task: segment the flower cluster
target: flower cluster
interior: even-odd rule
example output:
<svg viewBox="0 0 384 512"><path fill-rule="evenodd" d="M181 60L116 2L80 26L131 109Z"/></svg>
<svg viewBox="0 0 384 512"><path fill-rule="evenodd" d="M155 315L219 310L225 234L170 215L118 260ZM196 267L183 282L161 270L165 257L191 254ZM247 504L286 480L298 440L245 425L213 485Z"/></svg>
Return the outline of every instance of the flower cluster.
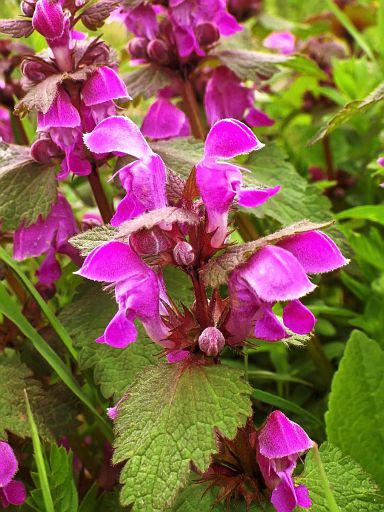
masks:
<svg viewBox="0 0 384 512"><path fill-rule="evenodd" d="M239 429L234 440L229 440L219 436L219 453L213 457L213 462L207 471L202 475L201 480L219 488L217 501L227 501L228 505L231 499L242 496L248 507L253 503L262 504L265 493L271 493L271 501L277 512L291 512L297 507L309 508L311 504L307 488L303 485L295 485L293 474L300 455L312 448L313 442L299 425L291 421L281 411L275 411L270 414L261 428L256 429L250 421L245 428Z"/></svg>
<svg viewBox="0 0 384 512"><path fill-rule="evenodd" d="M13 479L18 469L18 463L14 453L10 445L4 441L0 441L0 502L4 508L8 507L9 505L13 505L17 506L23 504L26 498L26 491L23 483Z"/></svg>
<svg viewBox="0 0 384 512"><path fill-rule="evenodd" d="M117 238L99 246L88 255L79 273L90 279L108 283L114 287L119 310L98 341L117 347L124 347L136 339L135 319L141 320L149 336L164 348L169 360L173 362L201 355L216 358L225 346L241 345L250 337L273 341L288 337L292 332L303 334L311 332L315 322L314 315L298 300L316 288L306 275L332 271L347 262L331 239L322 232L313 230L288 236L261 247L241 266L234 268L229 277L227 297L222 297L217 289L209 296L200 272L216 254L227 247L229 234L228 213L235 203L244 207L258 207L279 191L280 187L266 188L244 188L241 167L227 160L263 148L262 144L248 127L237 120L227 119L216 122L207 136L203 156L196 165L194 174L195 186L188 180L178 198L171 197L167 192L167 172L163 160L151 150L135 124L127 118L116 116L103 121L90 133L85 136L85 143L93 153L126 153L137 159L119 171L120 180L127 194L118 207L112 223L119 228ZM168 265L176 265L190 277L195 293L195 302L190 309L179 311L167 293L162 276L162 269ZM276 302L284 302L283 325L272 310Z"/></svg>
<svg viewBox="0 0 384 512"><path fill-rule="evenodd" d="M25 86L30 91L21 103L19 110L30 107L26 100L33 95L35 99L30 106L38 112L37 126L38 138L32 146L32 156L38 161L44 163L55 157L62 159L59 179L63 179L71 172L78 175L89 175L92 170L92 163L95 159L87 153L82 140L83 133L92 130L100 121L116 112L115 100L121 98L130 99L125 85L116 72L116 67L110 48L98 39L88 40L85 35L74 30L73 26L76 21L75 14L81 2L64 2L60 0L38 0L35 4L23 2L22 7L27 10L26 14L32 17L32 27L45 37L50 49L37 56L27 57L22 64ZM40 102L36 96L39 92L46 95L48 101Z"/></svg>

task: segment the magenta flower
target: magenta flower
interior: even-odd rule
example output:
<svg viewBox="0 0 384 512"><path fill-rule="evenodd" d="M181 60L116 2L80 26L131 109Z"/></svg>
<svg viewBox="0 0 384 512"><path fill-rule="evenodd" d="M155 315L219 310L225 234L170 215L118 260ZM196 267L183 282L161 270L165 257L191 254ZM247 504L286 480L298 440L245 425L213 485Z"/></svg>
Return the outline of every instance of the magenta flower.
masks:
<svg viewBox="0 0 384 512"><path fill-rule="evenodd" d="M229 293L232 307L226 326L227 330L232 334L231 343L235 344L245 339L254 328L253 334L256 338L274 341L288 337L287 328L298 334L308 334L313 328L316 320L313 315L298 299L312 291L315 287L308 278L307 274L314 274L328 272L341 267L348 263L334 242L326 235L319 231L311 231L289 237L273 246L266 246L255 253L246 264L234 270L230 276L229 285ZM289 301L283 311L283 326L271 309L276 301Z"/></svg>
<svg viewBox="0 0 384 512"><path fill-rule="evenodd" d="M59 278L61 274L60 266L56 258L56 253L65 254L73 258L78 262L78 255L76 250L68 243L68 239L79 231L71 207L63 195L59 194L58 199L45 219L39 218L37 222L28 227L22 226L17 229L14 234L14 240L13 255L14 259L19 261L31 257L37 257L45 253L46 256L39 268L37 274L40 282L47 285L51 284Z"/></svg>
<svg viewBox="0 0 384 512"><path fill-rule="evenodd" d="M13 479L18 469L18 462L10 445L4 441L0 441L0 501L3 508L7 508L10 505L18 506L24 503L26 499L26 492L24 484L21 482Z"/></svg>
<svg viewBox="0 0 384 512"><path fill-rule="evenodd" d="M257 459L263 477L266 484L272 491L271 501L277 512L291 512L298 506L308 508L312 505L307 488L303 485L296 486L293 479L293 473L300 455L313 447L313 443L302 428L297 424L291 421L281 411L275 411L270 414L265 423L258 433L257 440Z"/></svg>
<svg viewBox="0 0 384 512"><path fill-rule="evenodd" d="M14 143L14 137L11 124L11 118L9 110L7 108L0 106L0 142L3 141L7 143Z"/></svg>
<svg viewBox="0 0 384 512"><path fill-rule="evenodd" d="M184 112L171 103L170 101L164 98L159 98L152 104L144 118L141 128L141 131L143 135L154 140L166 139L190 135L190 127L188 119Z"/></svg>
<svg viewBox="0 0 384 512"><path fill-rule="evenodd" d="M264 146L247 126L234 119L225 119L215 123L208 134L205 144L204 155L196 167L196 181L207 211L209 232L213 233L212 242L212 247L220 247L227 237L227 229L228 213L233 200L237 197L239 205L246 207L255 207L261 205L280 190L279 186L267 189L252 189L244 188L241 170L238 166L222 161L260 149Z"/></svg>
<svg viewBox="0 0 384 512"><path fill-rule="evenodd" d="M263 44L266 48L276 50L284 55L292 55L295 51L295 36L290 32L273 32L264 39Z"/></svg>
<svg viewBox="0 0 384 512"><path fill-rule="evenodd" d="M88 255L78 274L89 279L113 284L115 291L115 297L119 307L118 311L107 327L103 335L95 341L101 342L117 348L123 348L137 339L137 330L134 324L134 319L140 319L151 339L166 347L168 342L164 341L168 334L168 330L161 320L162 302L168 302L161 277L142 261L128 244L116 241L112 241L99 246Z"/></svg>
<svg viewBox="0 0 384 512"><path fill-rule="evenodd" d="M205 93L204 102L207 119L210 125L221 119L228 118L233 118L239 120L243 120L250 126L255 127L272 126L275 122L261 111L254 107L254 92L243 84L233 72L224 66L221 66L214 69L212 75L207 84Z"/></svg>
<svg viewBox="0 0 384 512"><path fill-rule="evenodd" d="M161 208L167 205L165 186L166 182L166 168L161 158L152 151L139 129L131 120L125 117L113 116L103 121L91 132L84 136L85 143L92 152L105 154L111 152L130 155L136 158L136 161L120 169L119 176L123 187L127 193L124 199L120 202L110 224L116 226L143 213L154 209Z"/></svg>

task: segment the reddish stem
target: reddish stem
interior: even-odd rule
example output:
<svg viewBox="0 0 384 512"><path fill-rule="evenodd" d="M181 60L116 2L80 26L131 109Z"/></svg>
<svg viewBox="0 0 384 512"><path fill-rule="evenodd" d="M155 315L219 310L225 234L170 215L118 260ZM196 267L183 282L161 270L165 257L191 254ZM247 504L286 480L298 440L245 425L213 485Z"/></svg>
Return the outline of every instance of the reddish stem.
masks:
<svg viewBox="0 0 384 512"><path fill-rule="evenodd" d="M198 139L204 140L206 135L200 116L199 108L191 81L188 78L184 80L180 80L181 87L181 91L187 116L188 116L190 123L192 131L193 136Z"/></svg>
<svg viewBox="0 0 384 512"><path fill-rule="evenodd" d="M100 179L99 173L96 165L93 165L92 173L88 175L88 179L97 205L103 220L106 224L110 222L113 215L113 210L107 198L106 194L102 185Z"/></svg>

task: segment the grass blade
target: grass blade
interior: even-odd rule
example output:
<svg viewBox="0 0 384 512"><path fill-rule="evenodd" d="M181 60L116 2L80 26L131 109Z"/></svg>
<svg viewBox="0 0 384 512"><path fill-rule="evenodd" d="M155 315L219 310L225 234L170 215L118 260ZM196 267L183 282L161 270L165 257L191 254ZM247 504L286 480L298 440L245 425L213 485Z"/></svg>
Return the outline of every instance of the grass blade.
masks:
<svg viewBox="0 0 384 512"><path fill-rule="evenodd" d="M252 398L268 404L297 414L308 419L308 420L318 424L322 426L324 424L318 418L296 404L295 403L265 391L257 389L253 389Z"/></svg>
<svg viewBox="0 0 384 512"><path fill-rule="evenodd" d="M77 353L75 349L71 338L65 328L58 319L41 296L27 276L19 267L19 266L8 254L1 246L0 248L0 259L4 261L17 275L25 287L34 299L53 328L75 361L77 361Z"/></svg>
<svg viewBox="0 0 384 512"><path fill-rule="evenodd" d="M32 440L34 452L34 456L36 463L39 480L46 512L55 512L52 496L50 490L43 452L36 424L34 420L26 390L24 390L25 396L27 414L29 423L31 430Z"/></svg>
<svg viewBox="0 0 384 512"><path fill-rule="evenodd" d="M100 428L109 441L112 437L112 430L110 425L105 418L100 415L75 379L68 368L52 348L46 342L23 315L7 291L4 284L0 281L0 312L12 321L26 337L30 340L34 347L57 374L63 382L83 403L93 414L98 421Z"/></svg>

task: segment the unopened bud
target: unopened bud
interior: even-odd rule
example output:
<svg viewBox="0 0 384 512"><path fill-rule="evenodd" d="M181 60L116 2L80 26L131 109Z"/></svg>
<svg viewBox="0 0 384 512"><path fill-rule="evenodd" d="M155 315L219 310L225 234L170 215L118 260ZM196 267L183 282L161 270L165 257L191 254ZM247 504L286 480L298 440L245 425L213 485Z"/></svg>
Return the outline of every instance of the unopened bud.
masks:
<svg viewBox="0 0 384 512"><path fill-rule="evenodd" d="M33 82L40 82L44 80L47 76L47 75L44 69L44 65L42 62L29 60L24 60L21 65L21 70L24 76Z"/></svg>
<svg viewBox="0 0 384 512"><path fill-rule="evenodd" d="M146 38L140 37L136 37L132 39L131 39L128 44L128 50L132 58L137 59L146 59L147 55L148 40Z"/></svg>
<svg viewBox="0 0 384 512"><path fill-rule="evenodd" d="M195 32L196 37L199 44L204 47L209 46L213 44L218 41L220 37L220 33L216 25L210 22L205 22L197 25Z"/></svg>
<svg viewBox="0 0 384 512"><path fill-rule="evenodd" d="M144 256L152 256L157 255L164 251L168 250L172 244L168 238L158 226L155 226L151 231L145 230L139 232L133 233L130 237L130 241L132 246L137 253Z"/></svg>
<svg viewBox="0 0 384 512"><path fill-rule="evenodd" d="M58 0L40 0L36 5L32 21L33 27L48 40L53 40L59 38L63 35L65 27L65 16L61 4Z"/></svg>
<svg viewBox="0 0 384 512"><path fill-rule="evenodd" d="M55 158L61 155L61 151L59 147L53 142L48 134L42 132L37 140L32 144L31 149L31 155L33 159L41 163L49 163L51 159Z"/></svg>
<svg viewBox="0 0 384 512"><path fill-rule="evenodd" d="M148 57L153 61L160 64L165 64L169 62L169 49L167 44L163 41L159 39L154 39L148 44L147 51Z"/></svg>
<svg viewBox="0 0 384 512"><path fill-rule="evenodd" d="M176 245L173 250L174 259L177 264L181 266L190 266L194 262L195 256L193 248L189 243L184 241L179 241Z"/></svg>
<svg viewBox="0 0 384 512"><path fill-rule="evenodd" d="M25 16L30 17L32 17L34 13L35 10L36 0L25 0L21 2L20 6L21 10Z"/></svg>
<svg viewBox="0 0 384 512"><path fill-rule="evenodd" d="M223 349L225 345L225 339L223 335L220 330L215 327L208 327L201 333L198 341L200 350L204 353L209 356L218 356Z"/></svg>

